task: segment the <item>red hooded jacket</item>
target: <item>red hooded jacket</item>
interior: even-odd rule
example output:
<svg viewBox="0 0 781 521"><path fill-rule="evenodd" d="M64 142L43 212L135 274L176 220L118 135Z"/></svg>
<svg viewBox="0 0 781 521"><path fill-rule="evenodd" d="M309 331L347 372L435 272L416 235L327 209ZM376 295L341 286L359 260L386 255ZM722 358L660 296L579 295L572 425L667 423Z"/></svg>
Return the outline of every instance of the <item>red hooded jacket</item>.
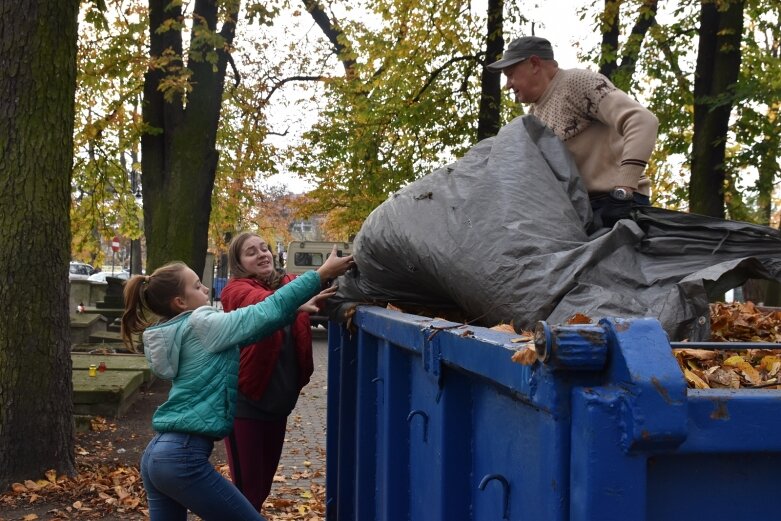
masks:
<svg viewBox="0 0 781 521"><path fill-rule="evenodd" d="M274 368L277 364L284 337L284 329L279 329L269 336L241 350L240 355L239 390L247 397L253 400L258 400L263 396ZM231 278L221 292L220 299L226 312L257 303L272 295L274 291L255 279L243 278ZM303 388L308 383L313 372L312 338L310 320L307 312L299 312L291 326L291 330L299 367L299 388ZM281 285L286 284L295 278L291 273L282 277Z"/></svg>

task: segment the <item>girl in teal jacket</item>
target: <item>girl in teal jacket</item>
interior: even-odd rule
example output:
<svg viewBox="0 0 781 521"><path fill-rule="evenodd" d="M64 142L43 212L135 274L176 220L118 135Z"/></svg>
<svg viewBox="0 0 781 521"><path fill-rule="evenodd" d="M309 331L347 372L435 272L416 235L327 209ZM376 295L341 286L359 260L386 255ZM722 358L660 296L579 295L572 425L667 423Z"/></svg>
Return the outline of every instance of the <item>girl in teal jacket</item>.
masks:
<svg viewBox="0 0 781 521"><path fill-rule="evenodd" d="M188 508L206 521L229 520L266 521L235 486L218 473L209 461L214 442L230 433L235 413L240 346L248 345L293 321L298 307L333 295L334 287L321 291L322 283L346 272L353 264L352 256L338 257L334 252L316 272L308 272L260 303L227 313L209 307L209 291L190 268L178 262L161 267L149 276L135 275L127 283L124 290L125 310L122 319L122 338L132 349L137 335L142 334L145 355L155 376L173 380L167 401L153 414L152 424L156 433L142 456L141 473L147 496L151 521L186 521Z"/></svg>

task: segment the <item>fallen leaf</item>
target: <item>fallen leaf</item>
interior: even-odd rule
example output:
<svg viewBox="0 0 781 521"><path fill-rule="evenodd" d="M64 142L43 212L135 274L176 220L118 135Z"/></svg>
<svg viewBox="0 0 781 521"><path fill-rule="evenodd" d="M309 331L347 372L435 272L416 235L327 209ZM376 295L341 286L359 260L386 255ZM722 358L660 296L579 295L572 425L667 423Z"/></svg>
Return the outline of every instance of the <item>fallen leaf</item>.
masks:
<svg viewBox="0 0 781 521"><path fill-rule="evenodd" d="M523 347L517 351L512 355L512 361L518 363L522 365L533 365L537 360L537 356L536 351L533 345L528 345Z"/></svg>
<svg viewBox="0 0 781 521"><path fill-rule="evenodd" d="M711 388L705 381L692 371L685 369L684 371L684 375L687 381L691 384L697 389L706 389Z"/></svg>
<svg viewBox="0 0 781 521"><path fill-rule="evenodd" d="M570 325L575 324L590 324L593 322L591 318L581 313L575 313L568 319L567 319L565 323Z"/></svg>
<svg viewBox="0 0 781 521"><path fill-rule="evenodd" d="M683 348L674 350L674 354L680 354L686 357L690 357L699 360L713 360L719 355L715 350L695 349Z"/></svg>
<svg viewBox="0 0 781 521"><path fill-rule="evenodd" d="M489 329L496 331L512 333L514 334L515 332L514 328L509 324L502 323L494 326Z"/></svg>

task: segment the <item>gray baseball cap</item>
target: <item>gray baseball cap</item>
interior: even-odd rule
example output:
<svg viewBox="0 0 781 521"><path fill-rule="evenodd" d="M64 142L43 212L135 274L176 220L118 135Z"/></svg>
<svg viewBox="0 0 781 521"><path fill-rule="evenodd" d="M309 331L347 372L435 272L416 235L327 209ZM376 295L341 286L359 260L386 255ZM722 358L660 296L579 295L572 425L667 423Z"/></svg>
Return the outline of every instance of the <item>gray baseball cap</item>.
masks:
<svg viewBox="0 0 781 521"><path fill-rule="evenodd" d="M549 60L555 59L551 44L547 39L534 36L526 36L515 39L511 42L504 53L501 59L486 66L489 71L496 72L500 72L507 67L515 64L535 55L542 59Z"/></svg>

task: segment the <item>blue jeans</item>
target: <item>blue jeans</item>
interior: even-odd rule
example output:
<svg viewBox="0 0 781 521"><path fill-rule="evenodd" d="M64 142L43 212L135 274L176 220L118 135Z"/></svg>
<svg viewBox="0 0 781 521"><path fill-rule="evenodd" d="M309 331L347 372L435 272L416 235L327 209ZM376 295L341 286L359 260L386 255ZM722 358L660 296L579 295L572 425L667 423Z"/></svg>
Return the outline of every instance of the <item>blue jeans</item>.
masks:
<svg viewBox="0 0 781 521"><path fill-rule="evenodd" d="M587 233L592 233L603 227L612 228L619 219L628 218L632 218L632 209L642 206L650 206L650 200L649 196L635 192L631 201L619 201L611 197L607 194L601 194L590 198L593 216L591 226Z"/></svg>
<svg viewBox="0 0 781 521"><path fill-rule="evenodd" d="M209 460L215 442L211 439L200 435L170 432L156 434L147 446L141 461L141 473L147 496L151 521L186 521L188 509L206 521L234 520L239 521L266 521L236 487L218 473Z"/></svg>

